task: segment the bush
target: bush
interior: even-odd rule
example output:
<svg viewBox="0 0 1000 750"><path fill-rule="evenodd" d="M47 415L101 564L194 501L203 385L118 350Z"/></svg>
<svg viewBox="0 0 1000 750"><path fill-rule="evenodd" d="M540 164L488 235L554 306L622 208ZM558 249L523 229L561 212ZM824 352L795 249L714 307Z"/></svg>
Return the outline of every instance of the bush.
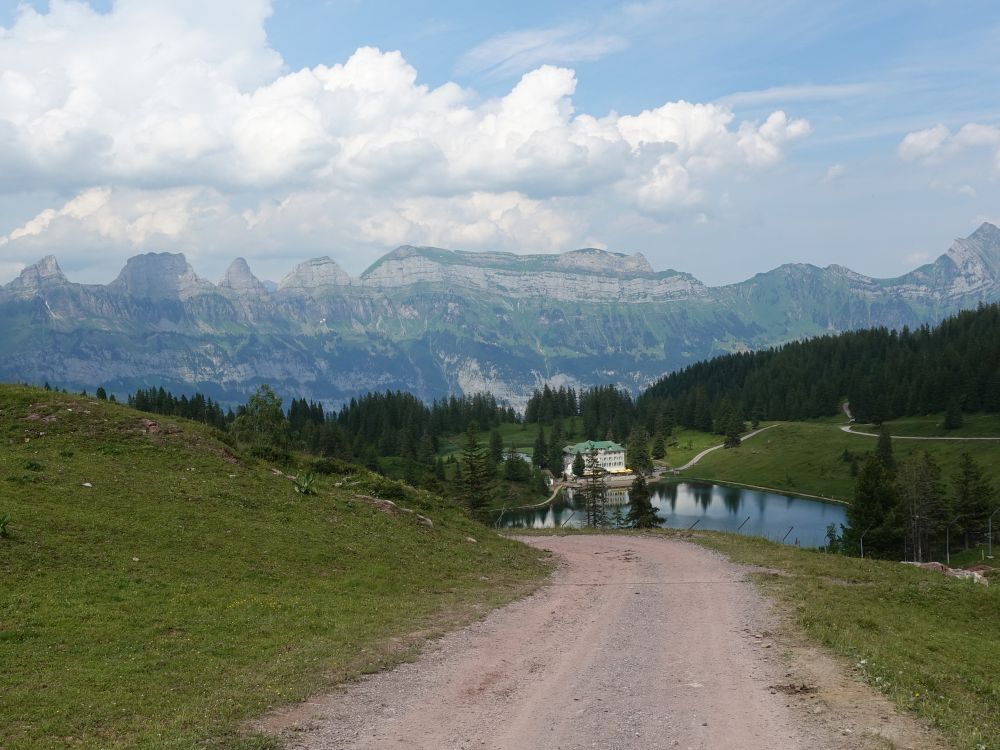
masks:
<svg viewBox="0 0 1000 750"><path fill-rule="evenodd" d="M8 525L11 519L9 514L3 514L0 518L0 538L8 538L10 535L8 528Z"/></svg>

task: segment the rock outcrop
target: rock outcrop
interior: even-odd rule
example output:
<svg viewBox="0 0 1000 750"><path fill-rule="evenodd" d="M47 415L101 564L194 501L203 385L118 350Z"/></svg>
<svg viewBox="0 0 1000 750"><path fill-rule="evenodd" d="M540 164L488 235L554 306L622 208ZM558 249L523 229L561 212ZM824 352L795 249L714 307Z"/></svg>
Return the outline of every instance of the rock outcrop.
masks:
<svg viewBox="0 0 1000 750"><path fill-rule="evenodd" d="M201 294L215 291L214 285L196 275L192 267L187 262L183 254L161 253L147 253L129 259L118 277L108 285L109 290L121 292L136 298L157 300L175 298L184 300Z"/></svg>
<svg viewBox="0 0 1000 750"><path fill-rule="evenodd" d="M268 295L267 288L251 271L245 259L237 258L231 263L219 285L220 288L242 297L264 297Z"/></svg>
<svg viewBox="0 0 1000 750"><path fill-rule="evenodd" d="M297 295L314 296L350 285L351 281L350 276L328 256L310 260L300 264L290 273L279 282L277 292L290 295Z"/></svg>

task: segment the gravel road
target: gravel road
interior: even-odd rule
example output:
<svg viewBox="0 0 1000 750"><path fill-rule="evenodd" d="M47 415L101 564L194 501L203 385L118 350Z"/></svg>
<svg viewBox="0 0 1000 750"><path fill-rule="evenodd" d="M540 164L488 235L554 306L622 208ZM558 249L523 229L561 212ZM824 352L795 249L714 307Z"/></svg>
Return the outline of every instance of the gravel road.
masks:
<svg viewBox="0 0 1000 750"><path fill-rule="evenodd" d="M886 701L846 675L843 669L818 652L777 634L785 627L746 577L747 570L691 543L650 536L581 535L525 538L525 542L555 553L561 564L549 583L538 592L436 642L415 662L356 682L343 689L269 718L264 725L298 750L393 748L531 750L535 748L738 748L742 750L938 747L937 740L912 720L896 715Z"/></svg>

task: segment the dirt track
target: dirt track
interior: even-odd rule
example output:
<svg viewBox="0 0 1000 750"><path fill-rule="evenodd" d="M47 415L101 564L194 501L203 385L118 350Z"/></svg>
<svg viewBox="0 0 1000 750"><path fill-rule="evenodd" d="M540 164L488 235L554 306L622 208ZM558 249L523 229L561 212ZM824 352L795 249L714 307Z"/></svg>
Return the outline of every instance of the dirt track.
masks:
<svg viewBox="0 0 1000 750"><path fill-rule="evenodd" d="M788 748L934 748L938 741L912 720L896 715L885 700L848 677L832 660L801 644L788 631L776 641L782 625L746 578L746 571L695 545L663 537L609 536L533 537L524 541L555 553L562 561L550 584L533 596L497 611L483 621L443 637L416 662L360 681L267 721L267 725L284 736L289 747L304 750L335 748L480 748L526 750L537 748L718 748L782 750Z"/></svg>

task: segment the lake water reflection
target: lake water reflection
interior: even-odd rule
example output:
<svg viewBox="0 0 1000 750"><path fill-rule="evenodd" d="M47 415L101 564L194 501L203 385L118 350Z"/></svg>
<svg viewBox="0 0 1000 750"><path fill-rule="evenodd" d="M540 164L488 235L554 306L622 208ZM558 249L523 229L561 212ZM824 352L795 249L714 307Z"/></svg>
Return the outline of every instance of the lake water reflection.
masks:
<svg viewBox="0 0 1000 750"><path fill-rule="evenodd" d="M688 528L697 522L696 528L739 532L780 540L788 533L785 543L817 548L824 544L827 525L833 522L840 531L840 524L846 522L845 508L838 504L766 491L700 482L667 482L651 485L653 505L664 520L663 526L671 528ZM564 492L564 498L547 507L506 511L499 521L501 526L511 528L537 528L578 527L584 525L581 506ZM609 494L609 510L619 506L624 517L628 511L628 492L624 489L610 489Z"/></svg>

